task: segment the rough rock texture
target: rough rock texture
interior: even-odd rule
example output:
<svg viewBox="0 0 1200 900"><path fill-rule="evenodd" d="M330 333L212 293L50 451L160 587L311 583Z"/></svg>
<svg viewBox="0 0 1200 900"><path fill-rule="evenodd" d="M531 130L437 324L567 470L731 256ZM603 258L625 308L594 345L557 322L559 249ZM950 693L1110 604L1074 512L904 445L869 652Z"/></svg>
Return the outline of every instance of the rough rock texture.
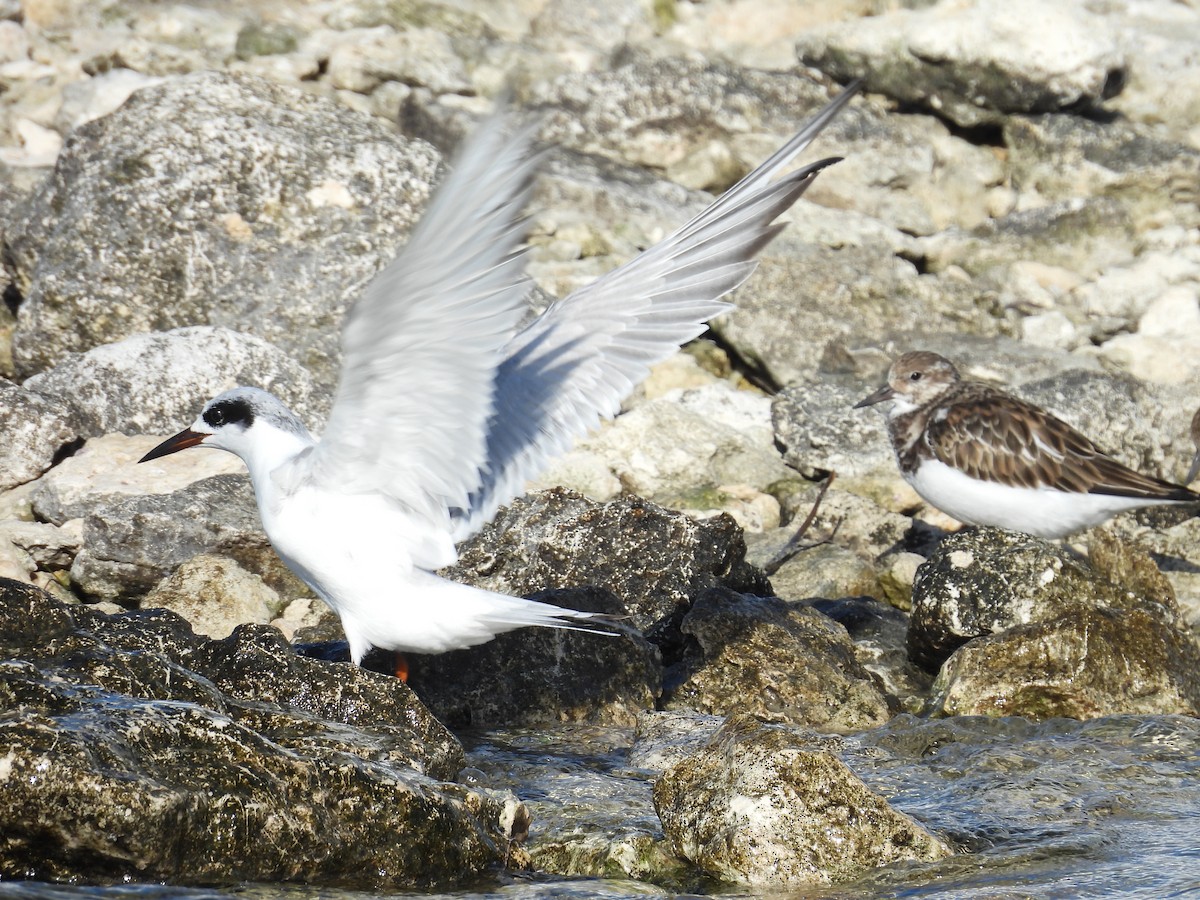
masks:
<svg viewBox="0 0 1200 900"><path fill-rule="evenodd" d="M172 493L135 496L100 504L85 517L82 549L72 565L72 578L86 594L105 599L133 599L149 591L180 565L200 553L216 553L233 557L252 571L265 575L269 584L278 589L280 582L269 573L282 573L284 568L262 532L252 488L244 475L220 475L198 481Z"/></svg>
<svg viewBox="0 0 1200 900"><path fill-rule="evenodd" d="M220 392L243 384L271 390L311 427L320 429L329 405L329 391L317 388L312 374L272 344L260 338L224 328L199 326L134 336L66 358L49 371L26 380L25 386L57 401L70 410L72 424L85 438L112 433L169 435L192 423L206 402Z"/></svg>
<svg viewBox="0 0 1200 900"><path fill-rule="evenodd" d="M90 439L74 454L61 462L36 482L30 493L32 512L42 520L60 525L72 519L82 518L102 506L115 501L155 494L169 494L200 480L218 475L244 474L245 466L232 454L211 451L174 454L139 466L138 461L161 441L159 436L127 436L120 434L109 434Z"/></svg>
<svg viewBox="0 0 1200 900"><path fill-rule="evenodd" d="M297 658L274 630L243 628L222 642L203 642L174 614L139 612L110 617L85 608L66 608L32 587L0 581L0 740L6 748L0 797L0 870L6 878L217 882L292 881L378 888L461 878L503 859L508 845L502 820L512 821L517 801L434 781L451 777L462 764L462 749L401 683L353 668Z"/></svg>
<svg viewBox="0 0 1200 900"><path fill-rule="evenodd" d="M739 528L726 516L699 522L632 497L599 505L569 491L553 490L518 499L478 534L460 548L460 562L450 573L457 579L486 589L522 596L553 588L596 586L612 591L624 604L632 624L654 642L669 645L678 640L678 620L702 590L721 584L733 590L769 593L769 585L760 572L744 562L745 544Z"/></svg>
<svg viewBox="0 0 1200 900"><path fill-rule="evenodd" d="M869 789L837 757L826 751L810 749L811 743L790 730L763 726L750 718L731 718L705 749L671 768L655 784L654 801L665 832L680 853L707 872L723 880L751 884L829 884L846 879L868 868L909 860L935 860L951 854L947 846Z"/></svg>
<svg viewBox="0 0 1200 900"><path fill-rule="evenodd" d="M395 250L426 199L439 160L431 147L398 139L378 125L320 98L262 80L205 72L139 91L117 112L74 131L53 174L18 216L19 224L6 232L7 253L22 301L15 351L19 369L27 375L48 368L70 351L82 351L141 332L208 323L244 330L272 341L329 387L336 377L338 322L349 302Z"/></svg>
<svg viewBox="0 0 1200 900"><path fill-rule="evenodd" d="M78 436L63 405L55 400L24 389L0 379L0 491L31 481L51 467L57 455Z"/></svg>
<svg viewBox="0 0 1200 900"><path fill-rule="evenodd" d="M856 658L854 648L844 628L812 608L771 598L745 595L726 589L715 589L702 594L684 618L681 631L694 640L681 661L669 670L663 706L669 709L693 709L707 714L728 714L741 710L775 722L810 726L822 731L853 732L879 725L889 717L892 700Z"/></svg>
<svg viewBox="0 0 1200 900"><path fill-rule="evenodd" d="M661 690L662 672L658 651L631 628L612 636L548 628L525 628L499 636L486 644L434 656L411 655L409 684L439 720L455 729L503 725L512 726L578 721L631 726L641 710L653 707ZM534 595L534 599L577 609L623 615L624 608L609 592L593 588L549 591Z"/></svg>
<svg viewBox="0 0 1200 900"><path fill-rule="evenodd" d="M1017 625L1056 619L1085 607L1136 609L1144 606L1162 620L1174 623L1179 618L1173 595L1151 600L1109 579L1066 548L1026 535L987 528L963 531L944 540L917 573L908 638L909 654L915 663L934 672L952 652L972 638L1004 630Z"/></svg>
<svg viewBox="0 0 1200 900"><path fill-rule="evenodd" d="M144 609L163 608L175 612L187 620L197 634L215 638L225 637L240 623L269 623L280 610L281 602L278 594L264 583L260 577L244 570L230 558L201 554L187 561L145 597L141 604Z"/></svg>
<svg viewBox="0 0 1200 900"><path fill-rule="evenodd" d="M1190 631L1166 622L1152 611L1080 605L1063 615L973 640L958 649L945 663L934 686L930 710L938 715L1018 715L1036 719L1067 717L1081 719L1124 714L1200 715L1200 644Z"/></svg>
<svg viewBox="0 0 1200 900"><path fill-rule="evenodd" d="M997 122L1007 113L1091 108L1119 91L1124 79L1124 59L1118 47L1116 29L1079 0L1048 4L1032 0L978 0L969 4L944 0L921 9L894 9L883 15L830 26L803 35L796 50L802 62L847 78L865 74L870 89L925 107L965 127Z"/></svg>

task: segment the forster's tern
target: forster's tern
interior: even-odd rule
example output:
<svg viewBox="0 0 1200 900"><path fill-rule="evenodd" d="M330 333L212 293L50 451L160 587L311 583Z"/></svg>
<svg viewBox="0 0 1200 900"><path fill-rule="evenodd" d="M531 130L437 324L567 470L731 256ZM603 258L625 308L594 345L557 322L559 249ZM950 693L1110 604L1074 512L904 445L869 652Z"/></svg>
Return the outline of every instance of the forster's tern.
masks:
<svg viewBox="0 0 1200 900"><path fill-rule="evenodd" d="M774 220L795 203L830 158L777 177L848 102L858 83L846 89L776 153L679 230L604 277L557 302L517 332L528 288L520 246L526 228L522 216L537 166L532 125L508 134L502 117L492 117L469 137L404 249L374 280L344 320L341 378L324 435L319 442L276 397L258 388L238 387L211 400L191 426L145 455L143 462L192 446L216 447L239 455L249 470L266 535L285 562L339 615L355 663L372 647L429 654L471 646L518 627L533 625L586 629L596 615L476 589L441 578L433 572L456 561L455 543L478 530L556 455L608 416L655 365L702 332L708 319L730 307L721 298L742 283L757 266L753 258L784 226Z"/></svg>
<svg viewBox="0 0 1200 900"><path fill-rule="evenodd" d="M1056 539L1099 524L1120 512L1144 506L1199 503L1200 496L1181 486L1139 473L1103 454L1088 438L1048 412L989 385L963 380L952 363L934 352L906 352L891 365L885 385L856 404L856 408L892 400L887 416L888 429L903 476L927 502L964 523L993 526Z"/></svg>

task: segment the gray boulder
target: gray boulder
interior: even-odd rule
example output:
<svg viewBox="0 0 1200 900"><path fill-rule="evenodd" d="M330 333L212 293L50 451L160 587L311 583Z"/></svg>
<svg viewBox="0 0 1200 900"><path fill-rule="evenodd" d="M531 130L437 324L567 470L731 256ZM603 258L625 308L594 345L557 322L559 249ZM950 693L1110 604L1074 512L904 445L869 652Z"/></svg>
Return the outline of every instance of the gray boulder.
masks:
<svg viewBox="0 0 1200 900"><path fill-rule="evenodd" d="M890 806L884 798L870 790L830 751L814 748L811 740L786 728L764 726L748 716L731 718L705 749L668 770L654 785L654 801L666 835L681 854L709 874L726 881L760 885L827 885L850 878L870 868L911 860L936 860L950 855L950 848L912 819Z"/></svg>
<svg viewBox="0 0 1200 900"><path fill-rule="evenodd" d="M742 595L726 589L714 589L703 594L684 618L681 631L693 640L682 659L669 670L663 708L690 709L709 714L750 713L771 721L808 726L823 731L844 733L869 729L888 720L895 702L856 658L854 646L844 628L812 608L771 598Z"/></svg>
<svg viewBox="0 0 1200 900"><path fill-rule="evenodd" d="M452 778L464 761L460 746L401 683L348 666L327 665L296 657L274 629L244 627L222 642L203 641L174 614L137 612L112 617L84 608L65 608L34 588L0 581L0 727L9 775L0 803L0 872L6 878L105 881L290 881L371 889L455 881L505 859L510 836L503 822L526 816L513 796L486 794L436 780Z"/></svg>
<svg viewBox="0 0 1200 900"><path fill-rule="evenodd" d="M11 488L34 480L53 465L56 457L78 438L78 431L73 425L67 409L62 403L0 379L0 490Z"/></svg>
<svg viewBox="0 0 1200 900"><path fill-rule="evenodd" d="M141 332L208 323L248 332L271 341L312 372L317 382L329 388L336 381L340 316L375 272L391 259L424 205L438 166L438 154L425 144L401 139L375 121L312 94L262 80L208 72L171 79L135 93L118 111L73 131L54 172L17 215L17 221L5 234L5 258L22 301L14 350L19 371L26 376L49 368L71 351L82 351Z"/></svg>
<svg viewBox="0 0 1200 900"><path fill-rule="evenodd" d="M72 581L88 596L110 600L135 601L181 565L202 552L232 557L253 572L260 573L277 590L290 580L262 531L250 481L243 475L220 475L200 480L170 494L140 495L102 503L85 517L82 548L71 567ZM295 593L284 588L290 598Z"/></svg>
<svg viewBox="0 0 1200 900"><path fill-rule="evenodd" d="M909 654L915 663L934 672L954 650L971 639L1028 623L1055 619L1082 606L1128 607L1137 603L1136 597L1124 588L1104 579L1070 550L1031 536L992 528L968 529L946 538L917 572L908 639Z"/></svg>
<svg viewBox="0 0 1200 900"><path fill-rule="evenodd" d="M762 573L745 563L745 544L740 529L726 515L700 522L633 497L597 504L569 491L557 489L523 497L501 511L494 520L460 548L460 562L447 572L451 577L478 587L523 597L547 589L593 586L611 591L624 604L630 623L663 648L667 659L679 638L677 622L705 589L721 584L737 591L769 593L769 585Z"/></svg>
<svg viewBox="0 0 1200 900"><path fill-rule="evenodd" d="M1124 80L1124 60L1118 44L1117 28L1078 0L1049 4L1033 0L978 0L968 5L945 0L917 9L893 9L884 14L814 29L800 37L796 51L801 61L844 79L865 74L869 88L937 112L960 126L969 127L998 122L1007 113L1093 108L1120 90Z"/></svg>
<svg viewBox="0 0 1200 900"><path fill-rule="evenodd" d="M221 327L198 326L133 336L77 354L69 354L51 370L27 379L24 386L60 403L71 412L71 423L83 437L116 433L169 435L191 424L209 399L229 388L245 385L271 390L311 427L320 430L332 396L328 386L319 387L312 373L267 340Z"/></svg>

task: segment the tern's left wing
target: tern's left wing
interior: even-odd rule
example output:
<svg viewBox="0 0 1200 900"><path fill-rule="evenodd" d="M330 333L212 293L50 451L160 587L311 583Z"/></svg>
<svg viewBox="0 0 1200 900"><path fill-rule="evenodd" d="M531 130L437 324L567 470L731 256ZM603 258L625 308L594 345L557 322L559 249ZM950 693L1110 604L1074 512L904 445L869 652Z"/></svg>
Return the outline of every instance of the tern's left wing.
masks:
<svg viewBox="0 0 1200 900"><path fill-rule="evenodd" d="M538 161L530 149L534 127L526 126L510 136L502 115L489 118L470 135L401 253L374 279L347 316L343 330L343 359L340 381L324 437L308 459L303 476L346 492L379 491L420 513L444 519L446 507L463 506L480 485L480 465L484 457L487 422L493 411L494 382L504 346L520 320L529 286L523 274L524 212Z"/></svg>
<svg viewBox="0 0 1200 900"><path fill-rule="evenodd" d="M522 492L525 482L605 417L615 416L621 402L654 366L704 330L707 320L730 307L721 298L748 278L756 266L755 255L784 227L773 220L793 205L821 170L837 159L824 159L772 181L847 104L860 85L854 82L772 156L683 227L622 266L556 303L513 338L497 376L496 410L489 425L486 466L480 489L472 496L470 504L454 511L456 540L467 537L493 516L497 508Z"/></svg>

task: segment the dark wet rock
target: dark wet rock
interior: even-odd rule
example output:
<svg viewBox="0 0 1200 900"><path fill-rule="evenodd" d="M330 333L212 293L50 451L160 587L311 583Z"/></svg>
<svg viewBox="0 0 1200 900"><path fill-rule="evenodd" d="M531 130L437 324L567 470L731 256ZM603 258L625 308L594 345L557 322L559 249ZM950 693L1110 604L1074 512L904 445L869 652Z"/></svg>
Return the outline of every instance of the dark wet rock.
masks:
<svg viewBox="0 0 1200 900"><path fill-rule="evenodd" d="M634 497L599 504L565 489L555 489L519 498L461 547L459 564L448 571L451 577L478 587L523 597L549 589L594 586L613 592L625 606L631 624L664 649L669 660L672 644L678 640L678 622L696 597L711 586L723 585L738 591L769 593L769 584L762 573L745 562L745 545L741 530L728 515L699 521Z"/></svg>
<svg viewBox="0 0 1200 900"><path fill-rule="evenodd" d="M1079 605L1067 614L1044 622L1015 626L1000 633L972 640L952 654L943 666L933 690L932 713L945 716L982 715L1019 715L1034 719L1065 717L1082 719L1123 714L1200 715L1200 645L1191 631L1169 624L1150 611Z"/></svg>
<svg viewBox="0 0 1200 900"><path fill-rule="evenodd" d="M409 684L439 720L454 729L502 725L515 726L563 722L632 725L641 710L653 707L661 690L662 668L657 649L630 628L612 637L560 629L529 627L510 632L479 646L432 656L409 655ZM560 606L624 616L624 608L612 594L599 588L558 589L533 595L534 599Z"/></svg>
<svg viewBox="0 0 1200 900"><path fill-rule="evenodd" d="M222 475L200 480L172 493L137 496L101 504L85 517L82 549L72 565L72 580L88 595L106 599L133 600L149 591L176 568L202 552L230 556L251 571L261 574L274 589L291 582L261 529L256 502L248 478L240 475Z"/></svg>
<svg viewBox="0 0 1200 900"><path fill-rule="evenodd" d="M967 5L951 2L921 4L922 8L889 9L885 14L809 30L802 35L796 50L801 61L843 79L866 75L868 88L931 110L967 128L1002 121L1006 113L1091 109L1119 91L1124 81L1124 59L1118 45L1117 29L1081 4L1060 4L1049 7L1034 0L983 0Z"/></svg>
<svg viewBox="0 0 1200 900"><path fill-rule="evenodd" d="M0 490L9 488L32 481L51 467L57 455L78 438L78 431L73 427L64 405L57 401L0 379Z"/></svg>
<svg viewBox="0 0 1200 900"><path fill-rule="evenodd" d="M54 171L5 232L6 258L22 301L15 351L19 371L27 375L49 368L70 351L82 351L141 332L207 324L242 329L271 341L312 372L318 384L333 386L339 354L338 321L368 280L392 256L420 212L436 171L439 156L426 144L399 139L378 122L301 90L249 77L208 72L173 79L137 92L116 112L73 131Z"/></svg>
<svg viewBox="0 0 1200 900"><path fill-rule="evenodd" d="M462 767L462 749L403 684L350 666L328 665L296 656L275 629L246 626L220 642L202 640L176 615L163 611L127 613L111 617L86 608L62 606L34 588L6 580L0 583L0 740L7 746L5 790L0 797L0 873L7 878L213 882L288 881L373 888L459 880L503 859L509 846L506 828L520 808L515 799L441 783Z"/></svg>
<svg viewBox="0 0 1200 900"><path fill-rule="evenodd" d="M905 860L934 860L950 855L950 849L909 817L897 811L864 784L831 751L814 749L812 740L787 728L765 726L748 716L731 718L705 749L668 770L655 784L654 801L665 833L680 853L711 875L729 881L752 884L829 884L850 878L864 870Z"/></svg>
<svg viewBox="0 0 1200 900"><path fill-rule="evenodd" d="M1172 627L1181 620L1173 596L1150 599L1108 578L1068 549L1024 534L985 528L966 530L945 539L917 572L908 638L909 654L915 663L934 672L956 648L973 638L1002 631L1014 626L1048 621L1073 614L1082 607L1105 607L1120 611L1143 608Z"/></svg>
<svg viewBox="0 0 1200 900"><path fill-rule="evenodd" d="M812 607L845 627L853 642L856 656L866 670L878 677L887 693L895 697L903 708L911 712L919 712L924 706L933 679L910 661L907 649L909 616L892 606L873 597L843 597L836 599L822 599L811 601Z"/></svg>
<svg viewBox="0 0 1200 900"><path fill-rule="evenodd" d="M681 660L668 670L662 707L669 709L692 709L702 713L725 714L743 710L776 722L807 725L822 731L849 732L869 728L888 720L894 701L856 658L854 646L843 627L810 607L770 597L757 597L716 588L703 594L684 618L681 631L693 640Z"/></svg>
<svg viewBox="0 0 1200 900"><path fill-rule="evenodd" d="M941 715L1020 715L1039 719L1060 716L1084 718L1121 714L1200 714L1200 643L1185 623L1170 583L1149 556L1099 529L1089 539L1089 565L1079 564L1099 587L1048 591L1041 604L1021 615L1021 623L966 643L945 661L934 687L930 710Z"/></svg>
<svg viewBox="0 0 1200 900"><path fill-rule="evenodd" d="M25 386L57 401L70 411L72 424L81 436L88 437L118 432L126 434L172 434L191 424L209 399L232 386L251 385L272 391L311 427L319 431L329 404L330 392L317 388L311 373L273 345L260 338L223 328L200 326L134 336L75 355L69 355L49 371L26 380Z"/></svg>

